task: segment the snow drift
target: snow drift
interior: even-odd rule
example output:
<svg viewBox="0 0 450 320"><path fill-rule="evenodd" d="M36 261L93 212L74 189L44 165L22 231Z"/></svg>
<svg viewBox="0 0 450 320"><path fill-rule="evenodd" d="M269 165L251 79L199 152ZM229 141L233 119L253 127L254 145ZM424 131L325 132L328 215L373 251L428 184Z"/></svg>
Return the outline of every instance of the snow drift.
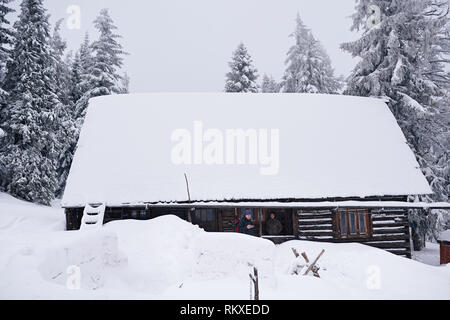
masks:
<svg viewBox="0 0 450 320"><path fill-rule="evenodd" d="M249 263L257 266L260 272L260 295L264 299L450 299L450 266L434 267L394 255L384 251L359 244L339 244L293 241L277 246L267 240L234 233L207 233L195 226L174 216L165 216L149 221L119 221L107 224L99 231L63 231L63 210L32 205L0 194L0 298L7 299L224 299L249 299ZM325 253L319 262L321 278L291 275L289 269L294 259L292 248L305 253L313 260L323 248ZM67 284L72 274L68 270L72 265L80 268L80 290L72 290Z"/></svg>

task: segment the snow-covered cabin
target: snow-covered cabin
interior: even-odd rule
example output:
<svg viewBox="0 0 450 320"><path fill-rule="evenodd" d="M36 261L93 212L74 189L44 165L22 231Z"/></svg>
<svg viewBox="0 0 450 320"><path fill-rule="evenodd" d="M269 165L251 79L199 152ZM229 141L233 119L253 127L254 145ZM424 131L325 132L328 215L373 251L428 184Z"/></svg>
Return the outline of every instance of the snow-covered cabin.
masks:
<svg viewBox="0 0 450 320"><path fill-rule="evenodd" d="M231 232L235 230L234 223L244 209L252 209L257 235L279 241L295 238L339 242L361 242L410 257L410 248L407 209L416 205L407 201L408 195L424 195L432 192L394 117L385 102L379 99L332 95L289 94L164 93L150 94L116 95L91 99L62 202L66 211L67 229L72 230L97 222L92 216L101 213L103 223L119 219L148 219L172 213L209 231ZM267 236L265 224L272 211L284 226L280 234Z"/></svg>

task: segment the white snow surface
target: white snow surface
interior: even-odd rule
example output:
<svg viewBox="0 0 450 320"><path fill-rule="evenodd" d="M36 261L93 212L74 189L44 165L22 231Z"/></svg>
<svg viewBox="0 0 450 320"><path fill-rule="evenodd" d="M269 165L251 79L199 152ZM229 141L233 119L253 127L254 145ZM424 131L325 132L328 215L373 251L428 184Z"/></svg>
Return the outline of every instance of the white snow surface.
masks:
<svg viewBox="0 0 450 320"><path fill-rule="evenodd" d="M413 251L412 254L412 258L415 260L429 265L440 266L440 248L439 244L430 242L426 242L426 246L420 251Z"/></svg>
<svg viewBox="0 0 450 320"><path fill-rule="evenodd" d="M450 242L450 229L444 231L440 234L439 239L439 240L443 241L447 241Z"/></svg>
<svg viewBox="0 0 450 320"><path fill-rule="evenodd" d="M249 263L258 267L260 275L260 294L262 299L450 299L450 266L432 266L391 254L385 251L358 244L336 244L301 241L292 241L277 246L266 240L233 233L207 233L195 226L174 216L166 216L148 221L120 221L107 224L104 228L96 231L63 231L63 216L59 209L31 205L0 193L0 299L185 299L204 300L225 299L230 300L249 299ZM325 253L319 261L321 278L292 275L288 273L296 261L290 248L296 248L299 253L305 251L312 260L325 248ZM70 289L71 280L70 266L77 266L80 271L80 289Z"/></svg>
<svg viewBox="0 0 450 320"><path fill-rule="evenodd" d="M263 208L311 208L312 205L316 208L349 208L353 207L358 208L362 207L369 208L412 208L435 209L450 209L450 203L446 202L415 202L393 201L315 201L313 202L309 201L305 202L297 201L284 202L278 201L263 201L265 202L249 201L230 202L222 201L220 202L214 201L208 202L190 202L189 204L183 203L158 203L158 207L193 207L197 208L206 207L228 207Z"/></svg>
<svg viewBox="0 0 450 320"><path fill-rule="evenodd" d="M91 99L62 203L66 207L83 206L87 203L105 203L109 206L147 202L188 201L184 173L188 176L192 201L245 199L316 198L334 197L430 194L431 190L390 110L381 99L313 94L236 94L214 93L163 93L151 94L116 95ZM171 160L171 152L176 143L171 140L172 134L176 129L187 129L193 134L193 121L201 121L205 130L217 129L223 132L228 129L280 129L279 173L275 175L260 175L261 165L176 165Z"/></svg>

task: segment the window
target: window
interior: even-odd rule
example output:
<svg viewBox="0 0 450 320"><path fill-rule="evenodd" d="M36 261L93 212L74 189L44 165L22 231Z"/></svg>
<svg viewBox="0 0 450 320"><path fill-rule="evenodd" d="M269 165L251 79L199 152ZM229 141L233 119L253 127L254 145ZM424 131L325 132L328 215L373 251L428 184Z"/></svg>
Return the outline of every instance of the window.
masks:
<svg viewBox="0 0 450 320"><path fill-rule="evenodd" d="M338 226L339 226L338 234L341 238L364 237L369 237L369 214L368 210L356 209L342 209L337 212L337 217L339 220Z"/></svg>
<svg viewBox="0 0 450 320"><path fill-rule="evenodd" d="M144 220L147 218L147 214L146 209L140 208L124 208L123 210L122 219L127 219Z"/></svg>
<svg viewBox="0 0 450 320"><path fill-rule="evenodd" d="M193 213L192 220L193 224L195 224L199 226L207 231L217 231L218 229L218 223L217 219L216 210L214 209L196 209L194 215Z"/></svg>

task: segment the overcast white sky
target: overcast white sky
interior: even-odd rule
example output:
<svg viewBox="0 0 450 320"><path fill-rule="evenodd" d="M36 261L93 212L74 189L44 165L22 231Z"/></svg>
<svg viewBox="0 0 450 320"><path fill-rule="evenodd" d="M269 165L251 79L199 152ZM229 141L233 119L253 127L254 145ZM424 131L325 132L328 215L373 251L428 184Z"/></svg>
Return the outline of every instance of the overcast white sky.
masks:
<svg viewBox="0 0 450 320"><path fill-rule="evenodd" d="M92 38L96 36L92 23L101 8L109 8L112 17L118 27L118 32L123 36L122 43L124 47L130 54L126 59L124 68L131 78L131 92L222 91L224 86L224 80L231 54L241 40L245 43L261 76L265 73L272 74L277 80L282 77L286 54L293 41L288 35L294 30L296 13L299 12L305 24L311 28L316 38L322 42L330 55L337 74L348 75L356 62L349 54L339 49L340 43L356 39L357 35L350 31L351 21L349 17L354 11L355 0L160 0L43 0L50 13L52 24L58 19L68 17L67 8L71 5L78 5L81 9L81 30L71 30L66 27L61 31L72 48L76 49L82 40L86 31L90 32ZM15 0L17 6L22 0Z"/></svg>

